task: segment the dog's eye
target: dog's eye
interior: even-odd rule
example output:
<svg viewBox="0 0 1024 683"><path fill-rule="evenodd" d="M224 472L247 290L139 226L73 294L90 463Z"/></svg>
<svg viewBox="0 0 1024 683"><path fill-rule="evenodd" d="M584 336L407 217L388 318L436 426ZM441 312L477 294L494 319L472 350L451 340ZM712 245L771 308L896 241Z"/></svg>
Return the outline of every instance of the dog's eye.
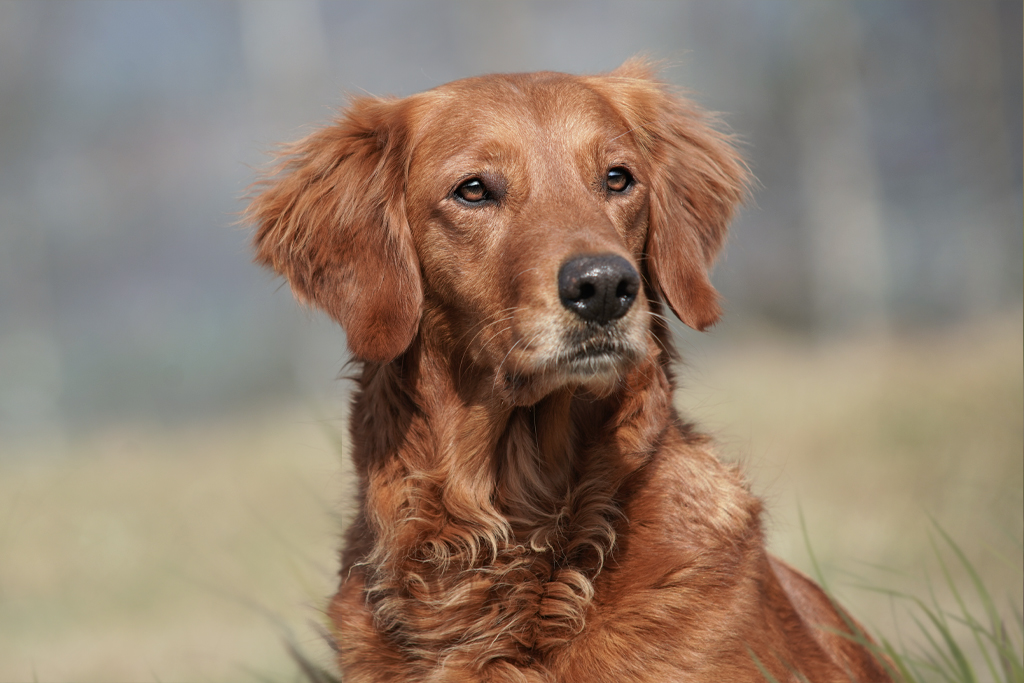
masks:
<svg viewBox="0 0 1024 683"><path fill-rule="evenodd" d="M614 167L608 171L606 178L606 185L609 191L616 192L622 192L629 188L633 182L633 178L627 169L623 167Z"/></svg>
<svg viewBox="0 0 1024 683"><path fill-rule="evenodd" d="M466 202L473 203L479 203L489 198L487 188L479 178L470 178L458 186L455 191L455 195L460 199Z"/></svg>

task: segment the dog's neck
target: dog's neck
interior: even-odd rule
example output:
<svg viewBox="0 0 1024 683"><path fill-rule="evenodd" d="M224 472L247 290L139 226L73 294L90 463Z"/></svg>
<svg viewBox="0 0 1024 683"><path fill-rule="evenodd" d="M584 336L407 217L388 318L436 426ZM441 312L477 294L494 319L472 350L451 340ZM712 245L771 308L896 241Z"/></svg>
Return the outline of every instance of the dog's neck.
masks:
<svg viewBox="0 0 1024 683"><path fill-rule="evenodd" d="M542 525L547 517L565 515L575 487L596 472L609 483L611 496L655 449L657 438L670 419L672 386L661 359L628 370L615 390L599 397L577 386L561 387L529 405L516 405L494 390L494 374L453 367L449 354L438 353L420 339L403 357L387 365L365 364L362 370L351 418L355 464L363 489L364 511L377 519L400 523L412 509L426 504L430 509L429 526L465 525L478 530L488 529L495 541L524 542L519 533ZM405 492L396 500L381 500L373 495L380 486Z"/></svg>
<svg viewBox="0 0 1024 683"><path fill-rule="evenodd" d="M510 404L494 391L495 376L452 368L450 353L438 353L420 338L403 357L387 365L364 365L352 413L353 457L360 483L361 514L349 533L344 569L362 573L377 622L400 635L405 646L427 658L479 636L490 656L516 658L557 647L579 630L593 592L592 581L615 548L631 483L656 450L660 436L672 419L670 380L660 358L626 372L618 389L599 399L567 386L526 407ZM492 646L498 631L509 644L508 652Z"/></svg>

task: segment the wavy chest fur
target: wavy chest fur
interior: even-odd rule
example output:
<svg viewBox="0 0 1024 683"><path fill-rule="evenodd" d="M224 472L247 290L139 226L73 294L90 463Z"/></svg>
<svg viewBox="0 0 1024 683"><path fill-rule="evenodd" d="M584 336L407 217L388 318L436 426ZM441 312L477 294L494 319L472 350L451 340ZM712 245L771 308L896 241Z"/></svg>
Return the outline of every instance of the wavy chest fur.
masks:
<svg viewBox="0 0 1024 683"><path fill-rule="evenodd" d="M353 458L360 483L360 512L349 532L343 560L343 594L365 612L378 640L386 642L400 659L428 667L454 663L482 670L498 661L522 667L560 647L583 630L594 596L594 581L612 551L625 519L623 509L632 477L650 459L670 417L668 378L653 366L628 378L629 389L601 399L577 399L568 391L556 393L529 408L511 408L485 391L468 391L450 381L446 367L433 367L427 357L412 355L404 365L365 368L352 414ZM349 641L342 627L341 645Z"/></svg>
<svg viewBox="0 0 1024 683"><path fill-rule="evenodd" d="M569 391L555 393L534 406L513 408L483 392L465 392L448 380L448 369L413 356L415 362L365 368L352 416L353 457L360 480L361 512L350 530L343 559L343 586L331 609L339 625L345 674L366 671L366 680L388 680L386 671L401 664L404 677L437 669L483 672L504 667L531 667L571 641L584 628L595 597L594 583L612 554L625 523L624 510L636 475L650 462L671 419L669 380L660 366L648 365L628 375L620 391L606 398L575 398Z"/></svg>

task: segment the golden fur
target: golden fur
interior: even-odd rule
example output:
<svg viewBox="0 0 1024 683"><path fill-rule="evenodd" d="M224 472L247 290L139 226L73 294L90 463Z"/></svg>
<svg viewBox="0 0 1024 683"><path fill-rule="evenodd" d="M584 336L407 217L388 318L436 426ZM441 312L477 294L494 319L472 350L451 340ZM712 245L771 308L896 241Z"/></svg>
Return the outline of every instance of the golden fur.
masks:
<svg viewBox="0 0 1024 683"><path fill-rule="evenodd" d="M354 465L359 478L359 513L345 537L340 587L329 608L345 682L396 681L583 682L760 681L767 670L779 681L889 681L871 653L845 636L855 626L812 582L765 552L758 502L736 469L718 462L707 438L679 419L672 405L671 347L663 304L691 327L704 330L721 312L708 273L747 181L746 167L707 115L654 78L647 64L633 60L607 75L582 77L550 72L474 77L402 99L356 98L337 121L285 149L281 163L264 178L246 213L256 230L257 261L285 275L298 298L326 311L343 326L359 371L351 421ZM558 299L561 265L580 253L624 258L643 282L627 312L611 322L587 323ZM631 185L612 188L609 169L628 169ZM464 188L477 181L487 188L484 200L466 200Z"/></svg>

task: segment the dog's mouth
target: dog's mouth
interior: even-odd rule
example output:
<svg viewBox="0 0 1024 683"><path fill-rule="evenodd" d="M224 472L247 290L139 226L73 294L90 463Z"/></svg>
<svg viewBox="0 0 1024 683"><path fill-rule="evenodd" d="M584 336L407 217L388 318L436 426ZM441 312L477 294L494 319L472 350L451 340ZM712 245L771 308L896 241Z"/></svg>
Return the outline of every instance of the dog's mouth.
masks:
<svg viewBox="0 0 1024 683"><path fill-rule="evenodd" d="M606 361L613 362L617 361L625 355L627 350L623 345L601 341L597 343L580 345L557 359L558 365L573 365L583 363L591 363L599 361Z"/></svg>
<svg viewBox="0 0 1024 683"><path fill-rule="evenodd" d="M643 336L635 326L620 326L602 327L588 325L584 328L562 332L547 353L536 354L527 344L523 344L526 357L532 362L521 364L522 356L516 362L506 356L507 361L500 366L497 377L498 384L506 394L507 399L516 404L528 405L560 387L577 386L599 394L606 394L615 388L624 374L643 359L646 349Z"/></svg>
<svg viewBox="0 0 1024 683"><path fill-rule="evenodd" d="M580 335L568 340L565 350L554 358L554 365L561 373L579 376L583 378L616 372L635 361L639 355L638 351L630 344L614 335L599 333L600 334Z"/></svg>

